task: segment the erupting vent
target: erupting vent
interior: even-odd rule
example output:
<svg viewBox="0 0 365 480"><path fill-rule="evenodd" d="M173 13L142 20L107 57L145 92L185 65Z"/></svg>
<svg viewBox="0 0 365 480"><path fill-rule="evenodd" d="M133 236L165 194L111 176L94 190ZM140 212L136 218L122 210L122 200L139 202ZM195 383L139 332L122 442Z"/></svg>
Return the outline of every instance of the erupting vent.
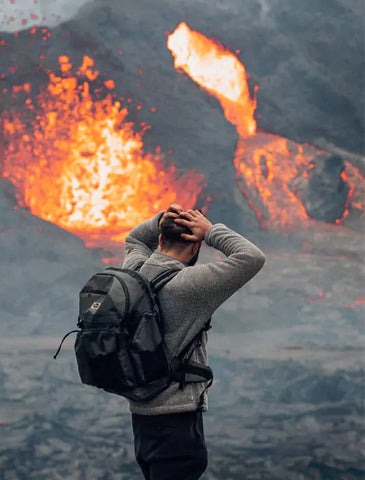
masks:
<svg viewBox="0 0 365 480"><path fill-rule="evenodd" d="M88 246L107 246L123 240L130 229L173 202L179 202L187 208L193 208L203 188L203 175L193 171L179 173L173 164L167 166L161 153L146 153L143 146L143 136L149 126L143 123L138 125L127 120L128 111L113 93L114 81L101 81L91 58L85 56L82 66L74 68L66 55L59 59L59 74L47 70L48 83L38 94L31 82L12 87L12 95L16 97L14 104L0 116L2 134L5 140L1 174L15 184L18 203L39 217L54 223L82 238ZM181 23L168 37L167 46L173 54L176 68L190 76L194 81L219 100L227 120L235 126L239 136L234 162L239 189L245 195L263 227L282 232L311 224L309 216L322 220L341 223L351 209L362 215L364 209L365 187L364 178L357 168L342 159L323 158L324 152L308 145L300 145L281 137L257 131L255 118L256 92L251 98L245 67L233 53L218 42L190 29L185 23ZM340 200L335 208L326 208L333 201L328 194L328 183ZM315 216L316 205L323 205L329 215ZM51 34L44 29L45 39ZM313 191L318 200L311 197ZM29 33L35 34L35 27Z"/></svg>
<svg viewBox="0 0 365 480"><path fill-rule="evenodd" d="M201 191L203 176L193 171L179 175L174 165L166 166L161 155L146 153L143 148L143 134L149 128L145 123L137 126L126 120L128 112L110 93L102 98L100 88L113 90L114 81L99 82L92 58L84 57L83 65L73 74L73 69L68 57L62 55L59 59L61 72L59 76L49 71L49 84L39 95L32 95L32 84L26 84L13 87L13 93L17 95L17 104L1 117L5 138L5 156L2 175L15 183L19 204L28 207L33 214L58 225L82 238L88 246L99 246L122 241L130 229L142 221L149 218L169 204L177 201L190 209L195 205L197 196Z"/></svg>
<svg viewBox="0 0 365 480"><path fill-rule="evenodd" d="M167 45L174 57L175 68L186 73L204 89L215 96L220 102L227 120L235 126L240 137L238 143L234 161L239 188L246 197L254 210L262 226L268 227L280 231L282 226L285 230L307 224L308 216L303 200L303 190L309 182L310 170L315 168L315 158L325 153L313 147L306 145L299 145L294 142L275 135L256 132L256 122L254 116L256 105L256 96L251 100L245 68L234 54L215 40L209 39L200 33L190 29L185 23L181 23L168 38ZM349 206L364 212L364 180L359 170L346 161L338 181L347 183L347 198L334 221L338 223L347 216ZM344 187L341 183L338 188Z"/></svg>

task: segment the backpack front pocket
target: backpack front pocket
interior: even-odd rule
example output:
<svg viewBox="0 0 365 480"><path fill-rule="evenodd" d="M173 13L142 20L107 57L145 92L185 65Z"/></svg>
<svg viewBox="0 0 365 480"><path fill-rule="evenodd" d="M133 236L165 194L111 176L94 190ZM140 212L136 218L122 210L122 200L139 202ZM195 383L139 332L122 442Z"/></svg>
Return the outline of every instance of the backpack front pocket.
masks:
<svg viewBox="0 0 365 480"><path fill-rule="evenodd" d="M79 333L76 338L75 345L75 349L80 377L83 383L95 386L109 390L114 389L122 390L126 388L131 387L135 384L136 377L127 347L128 341L125 335L113 330L93 330L89 329Z"/></svg>

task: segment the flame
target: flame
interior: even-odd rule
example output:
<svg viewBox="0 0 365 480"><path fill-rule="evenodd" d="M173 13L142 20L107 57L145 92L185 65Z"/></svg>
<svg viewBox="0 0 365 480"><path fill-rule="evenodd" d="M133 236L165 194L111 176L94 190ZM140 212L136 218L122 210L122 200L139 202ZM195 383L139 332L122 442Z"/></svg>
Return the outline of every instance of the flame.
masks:
<svg viewBox="0 0 365 480"><path fill-rule="evenodd" d="M256 107L256 96L251 100L245 68L236 55L224 47L218 42L190 29L185 23L181 23L168 38L167 45L173 55L175 68L184 72L203 88L217 98L220 102L227 120L235 126L239 136L234 162L238 184L241 191L247 198L262 226L278 230L301 226L308 224L309 219L296 188L297 183L308 178L308 171L315 156L323 152L313 147L296 143L275 135L264 133L257 133L254 115ZM342 222L346 217L351 206L364 211L364 179L360 172L348 162L345 162L345 170L341 176L351 186L345 211L338 223Z"/></svg>
<svg viewBox="0 0 365 480"><path fill-rule="evenodd" d="M182 69L197 83L210 93L216 96L221 104L228 121L235 125L240 136L245 138L256 133L256 122L254 118L254 112L256 108L256 99L251 99L247 81L245 68L237 57L215 40L209 39L200 33L192 30L185 23L181 23L168 38L167 45L174 57L174 65L176 69Z"/></svg>
<svg viewBox="0 0 365 480"><path fill-rule="evenodd" d="M13 92L23 91L24 101L20 106L2 114L3 126L6 144L6 151L1 174L15 183L19 205L28 207L33 214L54 223L84 239L87 246L109 245L124 240L129 230L171 203L178 202L188 208L195 206L197 195L201 192L203 176L193 171L182 174L173 165L165 166L161 155L146 153L143 148L143 135L149 127L142 123L138 132L134 123L126 121L128 111L109 94L104 98L95 99L95 82L99 73L93 69L94 63L90 57L84 57L84 62L73 76L70 58L62 55L59 59L61 75L49 72L49 85L41 93L32 97L30 84L14 87ZM110 91L114 86L114 81L108 81L104 84Z"/></svg>

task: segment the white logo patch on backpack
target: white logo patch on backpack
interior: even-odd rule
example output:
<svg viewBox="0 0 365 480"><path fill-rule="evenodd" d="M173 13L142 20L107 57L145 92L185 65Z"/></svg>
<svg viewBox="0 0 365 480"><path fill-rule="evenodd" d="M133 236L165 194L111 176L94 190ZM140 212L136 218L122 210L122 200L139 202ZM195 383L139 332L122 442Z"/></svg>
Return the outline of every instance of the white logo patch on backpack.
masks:
<svg viewBox="0 0 365 480"><path fill-rule="evenodd" d="M95 302L91 305L90 309L92 310L96 310L94 311L98 310L101 305L101 302Z"/></svg>

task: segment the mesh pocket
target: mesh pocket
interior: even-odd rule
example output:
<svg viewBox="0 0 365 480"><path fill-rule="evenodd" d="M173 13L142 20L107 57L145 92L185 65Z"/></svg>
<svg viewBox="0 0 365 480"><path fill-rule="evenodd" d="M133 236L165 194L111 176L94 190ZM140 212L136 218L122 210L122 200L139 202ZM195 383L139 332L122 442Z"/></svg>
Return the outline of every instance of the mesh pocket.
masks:
<svg viewBox="0 0 365 480"><path fill-rule="evenodd" d="M111 330L95 331L83 331L77 335L75 346L75 350L81 382L110 390L114 390L121 391L135 384L136 378L132 363L126 346L127 340L123 334Z"/></svg>
<svg viewBox="0 0 365 480"><path fill-rule="evenodd" d="M155 316L151 314L143 314L143 315L133 336L130 352L137 375L142 382L150 382L169 375L169 364L168 360L162 339L160 330Z"/></svg>

